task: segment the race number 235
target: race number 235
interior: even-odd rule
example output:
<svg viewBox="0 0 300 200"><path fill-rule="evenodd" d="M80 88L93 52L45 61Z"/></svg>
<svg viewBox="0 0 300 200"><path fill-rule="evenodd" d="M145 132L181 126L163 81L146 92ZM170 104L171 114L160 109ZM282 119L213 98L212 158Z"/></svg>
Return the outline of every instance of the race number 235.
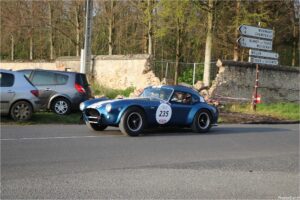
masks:
<svg viewBox="0 0 300 200"><path fill-rule="evenodd" d="M171 109L170 105L169 105L165 103L161 103L158 107L156 113L156 121L160 124L165 124L169 122L171 118L172 113L172 109Z"/></svg>
<svg viewBox="0 0 300 200"><path fill-rule="evenodd" d="M168 117L169 113L169 111L162 111L161 109L159 116L160 117Z"/></svg>

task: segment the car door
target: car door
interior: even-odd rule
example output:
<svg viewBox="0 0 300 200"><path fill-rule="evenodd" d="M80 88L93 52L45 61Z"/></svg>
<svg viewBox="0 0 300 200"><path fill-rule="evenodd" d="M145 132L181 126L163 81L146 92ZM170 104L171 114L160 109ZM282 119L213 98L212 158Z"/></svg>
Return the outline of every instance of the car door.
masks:
<svg viewBox="0 0 300 200"><path fill-rule="evenodd" d="M15 92L13 88L14 82L15 82L15 78L14 74L10 73L1 72L0 75L0 82L1 92L0 99L1 109L1 113L5 114L9 113L9 106L12 101L13 100L16 93Z"/></svg>
<svg viewBox="0 0 300 200"><path fill-rule="evenodd" d="M192 96L191 94L179 91L174 91L174 92L171 98L170 103L171 103L172 115L170 122L171 124L176 125L185 125L189 113L192 107Z"/></svg>
<svg viewBox="0 0 300 200"><path fill-rule="evenodd" d="M39 96L41 103L41 107L43 108L47 108L48 103L52 95L53 96L56 92L56 88L55 73L48 71L36 70L38 71L34 71L31 77L31 82L38 88L39 92Z"/></svg>

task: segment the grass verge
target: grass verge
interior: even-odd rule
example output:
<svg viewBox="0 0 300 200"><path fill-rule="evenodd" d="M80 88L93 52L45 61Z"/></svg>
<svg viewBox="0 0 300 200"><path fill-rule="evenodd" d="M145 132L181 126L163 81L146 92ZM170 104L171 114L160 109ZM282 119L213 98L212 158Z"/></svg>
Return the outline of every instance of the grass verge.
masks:
<svg viewBox="0 0 300 200"><path fill-rule="evenodd" d="M292 120L299 121L300 119L300 104L296 103L274 103L270 104L258 104L257 107L256 112L251 109L251 105L249 104L228 104L223 108L223 112L234 112L250 114L265 115L277 118L283 120Z"/></svg>
<svg viewBox="0 0 300 200"><path fill-rule="evenodd" d="M99 95L99 96L103 95L107 97L112 99L120 95L127 97L133 92L135 88L133 87L129 87L123 90L119 89L114 89L108 88L104 86L100 85L96 83L93 83L91 86L94 93L94 95Z"/></svg>
<svg viewBox="0 0 300 200"><path fill-rule="evenodd" d="M36 114L35 112L30 120L31 121L21 122L17 122L11 119L10 117L6 116L1 116L1 124L17 124L22 125L41 124L79 124L80 122L81 112L72 113L68 115L58 115L52 112L37 112Z"/></svg>

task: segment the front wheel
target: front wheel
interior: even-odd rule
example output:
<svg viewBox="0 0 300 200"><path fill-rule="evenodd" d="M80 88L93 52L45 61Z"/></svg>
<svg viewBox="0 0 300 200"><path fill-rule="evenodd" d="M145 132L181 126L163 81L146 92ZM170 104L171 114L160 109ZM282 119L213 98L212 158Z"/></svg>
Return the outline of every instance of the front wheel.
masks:
<svg viewBox="0 0 300 200"><path fill-rule="evenodd" d="M119 127L121 131L124 135L135 137L139 135L143 130L145 126L146 121L145 120L145 115L143 111L141 109L132 107L134 108L129 108L123 115L120 122Z"/></svg>
<svg viewBox="0 0 300 200"><path fill-rule="evenodd" d="M95 124L93 123L85 122L89 129L91 129L93 131L102 131L106 129L108 127L105 125Z"/></svg>
<svg viewBox="0 0 300 200"><path fill-rule="evenodd" d="M200 110L195 116L192 125L192 129L194 132L201 133L205 133L209 131L211 127L211 117L210 113L206 110Z"/></svg>

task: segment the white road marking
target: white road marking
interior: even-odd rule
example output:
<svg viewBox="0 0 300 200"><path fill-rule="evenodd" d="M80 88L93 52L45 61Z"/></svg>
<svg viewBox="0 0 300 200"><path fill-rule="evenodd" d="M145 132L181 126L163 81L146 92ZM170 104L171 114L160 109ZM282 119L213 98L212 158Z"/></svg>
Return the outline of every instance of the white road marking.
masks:
<svg viewBox="0 0 300 200"><path fill-rule="evenodd" d="M101 137L99 136L69 136L67 137L46 137L30 138L8 138L0 139L2 141L8 141L23 140L40 140L55 139L73 139L86 138L90 138Z"/></svg>

